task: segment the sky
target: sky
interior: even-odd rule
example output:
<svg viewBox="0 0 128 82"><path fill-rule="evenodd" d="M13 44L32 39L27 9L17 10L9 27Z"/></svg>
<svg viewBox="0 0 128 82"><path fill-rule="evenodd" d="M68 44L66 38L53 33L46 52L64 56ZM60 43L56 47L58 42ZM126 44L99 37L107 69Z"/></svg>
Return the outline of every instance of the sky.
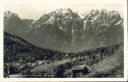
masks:
<svg viewBox="0 0 128 82"><path fill-rule="evenodd" d="M4 10L6 11L10 11L14 13L17 13L19 16L20 17L23 19L35 19L35 20L39 19L40 15L41 17L42 15L50 12L60 8L69 8L73 10L74 12L78 12L81 15L86 13L90 10L95 9L105 9L109 11L114 11L112 10L119 12L123 18L123 15L124 17L123 10L124 10L123 5L118 3L119 4L115 3L117 4L113 3L84 3L76 2L78 3L64 2L65 3L61 2L56 2L58 3L52 2L46 2L42 3L8 3L4 4Z"/></svg>

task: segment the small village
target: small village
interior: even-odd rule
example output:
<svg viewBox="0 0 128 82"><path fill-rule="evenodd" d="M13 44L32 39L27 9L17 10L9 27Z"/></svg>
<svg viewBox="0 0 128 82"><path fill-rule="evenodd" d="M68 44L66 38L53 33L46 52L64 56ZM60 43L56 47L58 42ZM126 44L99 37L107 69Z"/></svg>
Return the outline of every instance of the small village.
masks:
<svg viewBox="0 0 128 82"><path fill-rule="evenodd" d="M38 78L64 78L68 77L69 78L84 77L82 76L86 77L93 69L95 64L101 61L109 56L114 55L115 55L120 52L119 51L118 49L121 45L115 45L110 47L98 48L94 50L90 50L83 52L77 53L75 56L73 53L67 53L65 53L65 56L60 61L57 57L56 59L58 59L53 61L45 60L37 60L34 62L27 62L27 63L19 60L19 62L16 62L6 63L5 75L10 78L13 77L22 78L20 77L29 78L33 78L31 77ZM84 53L88 53L88 55L84 55ZM110 55L107 54L109 53ZM90 52L90 56L89 54ZM72 56L72 55L73 54L73 57ZM80 55L77 55L78 54Z"/></svg>

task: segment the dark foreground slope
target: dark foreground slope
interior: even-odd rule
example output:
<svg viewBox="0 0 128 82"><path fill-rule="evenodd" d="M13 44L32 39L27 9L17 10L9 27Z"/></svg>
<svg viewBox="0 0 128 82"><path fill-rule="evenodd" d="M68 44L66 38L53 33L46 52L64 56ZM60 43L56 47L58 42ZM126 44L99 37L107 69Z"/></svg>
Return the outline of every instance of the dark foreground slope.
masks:
<svg viewBox="0 0 128 82"><path fill-rule="evenodd" d="M5 32L4 33L4 59L6 63L15 61L16 62L20 62L18 61L23 62L32 62L38 59L39 60L43 59L45 60L50 59L48 60L52 59L53 55L58 53L62 53L58 51L53 51L49 49L45 49L37 47L29 43L23 39L19 37L9 34Z"/></svg>

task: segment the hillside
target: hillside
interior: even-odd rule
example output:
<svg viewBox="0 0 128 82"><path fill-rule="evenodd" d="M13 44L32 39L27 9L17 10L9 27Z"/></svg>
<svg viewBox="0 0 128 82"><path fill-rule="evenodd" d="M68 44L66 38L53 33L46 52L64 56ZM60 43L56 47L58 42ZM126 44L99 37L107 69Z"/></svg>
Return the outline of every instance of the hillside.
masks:
<svg viewBox="0 0 128 82"><path fill-rule="evenodd" d="M58 51L53 51L49 49L45 49L37 47L29 43L23 39L19 37L9 34L6 32L4 32L4 59L6 63L9 62L13 62L13 61L17 62L19 61L26 62L30 62L34 61L38 59L38 60L42 59L46 60L44 59L50 59L48 60L52 59L53 55L57 53L62 53Z"/></svg>
<svg viewBox="0 0 128 82"><path fill-rule="evenodd" d="M123 66L124 68L123 58L124 60L123 55L123 48L122 44L119 48L119 50L114 53L115 54L111 56L104 59L97 63L93 65L91 70L90 73L83 77L120 77L120 78L124 76L123 73L124 73Z"/></svg>

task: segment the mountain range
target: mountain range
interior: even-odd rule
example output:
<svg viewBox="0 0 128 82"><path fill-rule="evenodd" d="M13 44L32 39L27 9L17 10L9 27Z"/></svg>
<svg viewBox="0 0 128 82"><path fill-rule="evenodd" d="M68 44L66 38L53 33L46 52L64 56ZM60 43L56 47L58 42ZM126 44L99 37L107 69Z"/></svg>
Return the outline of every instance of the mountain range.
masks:
<svg viewBox="0 0 128 82"><path fill-rule="evenodd" d="M108 46L121 43L123 42L123 19L118 12L114 11L108 11L104 9L100 10L92 10L83 18L81 18L79 14L76 12L74 12L69 8L65 9L57 9L47 14L42 15L38 20L28 19L22 19L15 13L8 11L4 13L4 31L13 35L19 36L20 37L24 39L30 43L34 45L42 48L46 48L54 50L57 50L65 52L78 52L78 51L90 49L95 48L106 46Z"/></svg>

